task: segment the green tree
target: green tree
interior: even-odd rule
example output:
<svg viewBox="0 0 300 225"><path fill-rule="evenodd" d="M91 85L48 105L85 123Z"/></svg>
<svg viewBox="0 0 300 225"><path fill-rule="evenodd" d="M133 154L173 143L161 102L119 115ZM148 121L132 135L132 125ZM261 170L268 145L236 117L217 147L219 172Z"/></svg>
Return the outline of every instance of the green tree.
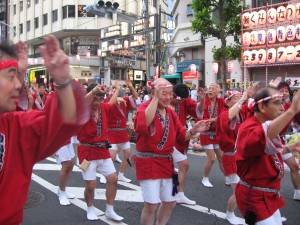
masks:
<svg viewBox="0 0 300 225"><path fill-rule="evenodd" d="M240 0L193 0L192 7L194 10L195 19L192 22L192 30L196 33L201 33L201 39L204 40L210 37L214 37L218 38L221 42L221 47L219 48L213 47L213 58L219 65L221 75L222 83L222 87L224 91L226 88L226 78L226 61L231 60L240 59L240 55L241 49L239 38L241 31L240 14L242 11L243 7ZM227 46L226 37L233 36L234 38L234 44L228 45Z"/></svg>

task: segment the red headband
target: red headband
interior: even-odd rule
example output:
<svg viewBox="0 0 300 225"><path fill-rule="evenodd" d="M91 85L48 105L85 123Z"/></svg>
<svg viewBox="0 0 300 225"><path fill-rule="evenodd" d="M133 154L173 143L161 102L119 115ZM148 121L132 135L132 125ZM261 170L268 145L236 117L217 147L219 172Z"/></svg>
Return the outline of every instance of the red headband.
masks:
<svg viewBox="0 0 300 225"><path fill-rule="evenodd" d="M286 86L284 86L279 89L284 89L288 90L289 88Z"/></svg>
<svg viewBox="0 0 300 225"><path fill-rule="evenodd" d="M1 70L12 67L18 67L18 62L15 60L9 59L11 60L5 60L7 61L0 62L0 70Z"/></svg>

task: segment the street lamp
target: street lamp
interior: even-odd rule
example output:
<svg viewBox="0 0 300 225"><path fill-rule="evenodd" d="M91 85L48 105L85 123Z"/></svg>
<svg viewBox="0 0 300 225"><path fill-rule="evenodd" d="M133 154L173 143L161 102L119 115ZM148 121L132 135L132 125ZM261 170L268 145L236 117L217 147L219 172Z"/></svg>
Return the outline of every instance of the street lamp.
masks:
<svg viewBox="0 0 300 225"><path fill-rule="evenodd" d="M16 31L17 30L14 30L11 26L6 23L2 21L0 21L0 24L5 26L12 30L13 31L15 36L17 36L18 40L19 38L19 37ZM2 39L2 28L1 30L2 26L0 26L0 39Z"/></svg>

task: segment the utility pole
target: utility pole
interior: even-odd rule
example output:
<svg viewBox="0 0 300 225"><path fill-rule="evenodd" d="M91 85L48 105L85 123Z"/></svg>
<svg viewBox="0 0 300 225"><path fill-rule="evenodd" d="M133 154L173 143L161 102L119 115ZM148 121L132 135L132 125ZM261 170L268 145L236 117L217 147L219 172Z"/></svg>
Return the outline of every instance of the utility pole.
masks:
<svg viewBox="0 0 300 225"><path fill-rule="evenodd" d="M144 1L145 7L145 38L146 44L145 42L146 59L146 71L147 81L151 80L150 75L150 56L150 40L149 23L150 18L149 11L149 7L148 0L146 0Z"/></svg>

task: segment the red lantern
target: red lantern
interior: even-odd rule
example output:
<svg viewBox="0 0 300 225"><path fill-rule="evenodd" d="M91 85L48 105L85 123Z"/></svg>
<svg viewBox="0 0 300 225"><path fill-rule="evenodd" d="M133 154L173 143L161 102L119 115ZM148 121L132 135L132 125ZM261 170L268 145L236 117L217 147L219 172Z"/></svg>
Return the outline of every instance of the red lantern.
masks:
<svg viewBox="0 0 300 225"><path fill-rule="evenodd" d="M286 57L287 61L293 61L295 57L295 47L293 46L290 46L286 47Z"/></svg>
<svg viewBox="0 0 300 225"><path fill-rule="evenodd" d="M279 26L277 29L277 40L281 42L285 41L286 37L286 30L284 26Z"/></svg>
<svg viewBox="0 0 300 225"><path fill-rule="evenodd" d="M266 61L266 50L265 49L262 49L258 50L258 63L260 64L264 64Z"/></svg>
<svg viewBox="0 0 300 225"><path fill-rule="evenodd" d="M295 5L288 5L286 8L286 18L291 21L294 20L296 12L296 8Z"/></svg>
<svg viewBox="0 0 300 225"><path fill-rule="evenodd" d="M244 51L244 55L243 53L244 57L244 65L249 65L251 61L250 62L250 58L251 52L249 51Z"/></svg>
<svg viewBox="0 0 300 225"><path fill-rule="evenodd" d="M297 8L295 15L296 17L296 18L300 19L300 10L297 10L300 9L300 3L297 3L296 6L296 10Z"/></svg>
<svg viewBox="0 0 300 225"><path fill-rule="evenodd" d="M168 70L168 74L173 74L174 72L174 65L170 64Z"/></svg>
<svg viewBox="0 0 300 225"><path fill-rule="evenodd" d="M38 65L38 59L36 57L34 61L36 65L37 63Z"/></svg>
<svg viewBox="0 0 300 225"><path fill-rule="evenodd" d="M192 74L196 73L197 69L197 66L195 64L191 64L190 67L191 73L194 73Z"/></svg>
<svg viewBox="0 0 300 225"><path fill-rule="evenodd" d="M269 29L268 32L267 36L267 40L269 44L272 44L276 42L276 30L274 29Z"/></svg>
<svg viewBox="0 0 300 225"><path fill-rule="evenodd" d="M259 11L258 12L258 24L263 25L266 23L266 17L267 19L266 12L265 10L261 10Z"/></svg>
<svg viewBox="0 0 300 225"><path fill-rule="evenodd" d="M258 44L261 44L259 45L264 44L265 44L266 38L266 32L263 30L261 30L257 32L257 40Z"/></svg>
<svg viewBox="0 0 300 225"><path fill-rule="evenodd" d="M212 63L212 70L213 74L217 74L218 72L218 63Z"/></svg>
<svg viewBox="0 0 300 225"><path fill-rule="evenodd" d="M100 49L98 49L97 52L98 57L101 57L102 55L102 50Z"/></svg>
<svg viewBox="0 0 300 225"><path fill-rule="evenodd" d="M245 32L243 35L243 45L248 46L250 45L251 38L251 34L249 32Z"/></svg>
<svg viewBox="0 0 300 225"><path fill-rule="evenodd" d="M250 54L250 60L251 64L257 64L258 62L258 51L256 50L252 50Z"/></svg>
<svg viewBox="0 0 300 225"><path fill-rule="evenodd" d="M41 60L42 65L45 65L45 62L43 58Z"/></svg>
<svg viewBox="0 0 300 225"><path fill-rule="evenodd" d="M250 41L251 45L257 45L258 41L257 35L257 31L252 31L251 33L251 37Z"/></svg>
<svg viewBox="0 0 300 225"><path fill-rule="evenodd" d="M268 22L272 24L276 22L277 14L277 13L276 9L272 8L268 11Z"/></svg>
<svg viewBox="0 0 300 225"><path fill-rule="evenodd" d="M250 25L253 26L257 26L258 22L258 13L255 11L251 13L250 16L251 20L250 18Z"/></svg>
<svg viewBox="0 0 300 225"><path fill-rule="evenodd" d="M228 64L228 72L231 73L232 73L234 66L234 65L233 61L229 61Z"/></svg>
<svg viewBox="0 0 300 225"><path fill-rule="evenodd" d="M298 24L297 23L295 31L296 29L295 34L297 40L300 40L300 24ZM300 3L299 6L300 8Z"/></svg>
<svg viewBox="0 0 300 225"><path fill-rule="evenodd" d="M290 41L294 40L295 38L296 33L296 29L295 26L291 25L288 25L286 28L286 39Z"/></svg>
<svg viewBox="0 0 300 225"><path fill-rule="evenodd" d="M295 48L295 58L299 63L300 61L300 45L297 45Z"/></svg>
<svg viewBox="0 0 300 225"><path fill-rule="evenodd" d="M157 77L158 79L159 70L159 66L156 66L155 73L155 74Z"/></svg>
<svg viewBox="0 0 300 225"><path fill-rule="evenodd" d="M125 40L124 43L124 48L127 49L128 49L129 45L129 44L128 40Z"/></svg>
<svg viewBox="0 0 300 225"><path fill-rule="evenodd" d="M277 20L280 22L284 22L286 19L286 8L283 6L279 6L277 9Z"/></svg>
<svg viewBox="0 0 300 225"><path fill-rule="evenodd" d="M86 59L90 60L90 56L91 58L90 53L89 51L87 52L86 53Z"/></svg>
<svg viewBox="0 0 300 225"><path fill-rule="evenodd" d="M279 47L277 50L277 58L278 62L281 62L282 63L286 61L286 48L284 47Z"/></svg>
<svg viewBox="0 0 300 225"><path fill-rule="evenodd" d="M249 27L250 25L250 13L246 12L248 13L244 13L242 16L242 25L245 27Z"/></svg>
<svg viewBox="0 0 300 225"><path fill-rule="evenodd" d="M270 48L269 50L268 48L267 55L267 61L270 63L274 63L276 59L276 49L274 48Z"/></svg>
<svg viewBox="0 0 300 225"><path fill-rule="evenodd" d="M80 55L78 54L77 53L76 58L76 59L79 64L80 60Z"/></svg>

